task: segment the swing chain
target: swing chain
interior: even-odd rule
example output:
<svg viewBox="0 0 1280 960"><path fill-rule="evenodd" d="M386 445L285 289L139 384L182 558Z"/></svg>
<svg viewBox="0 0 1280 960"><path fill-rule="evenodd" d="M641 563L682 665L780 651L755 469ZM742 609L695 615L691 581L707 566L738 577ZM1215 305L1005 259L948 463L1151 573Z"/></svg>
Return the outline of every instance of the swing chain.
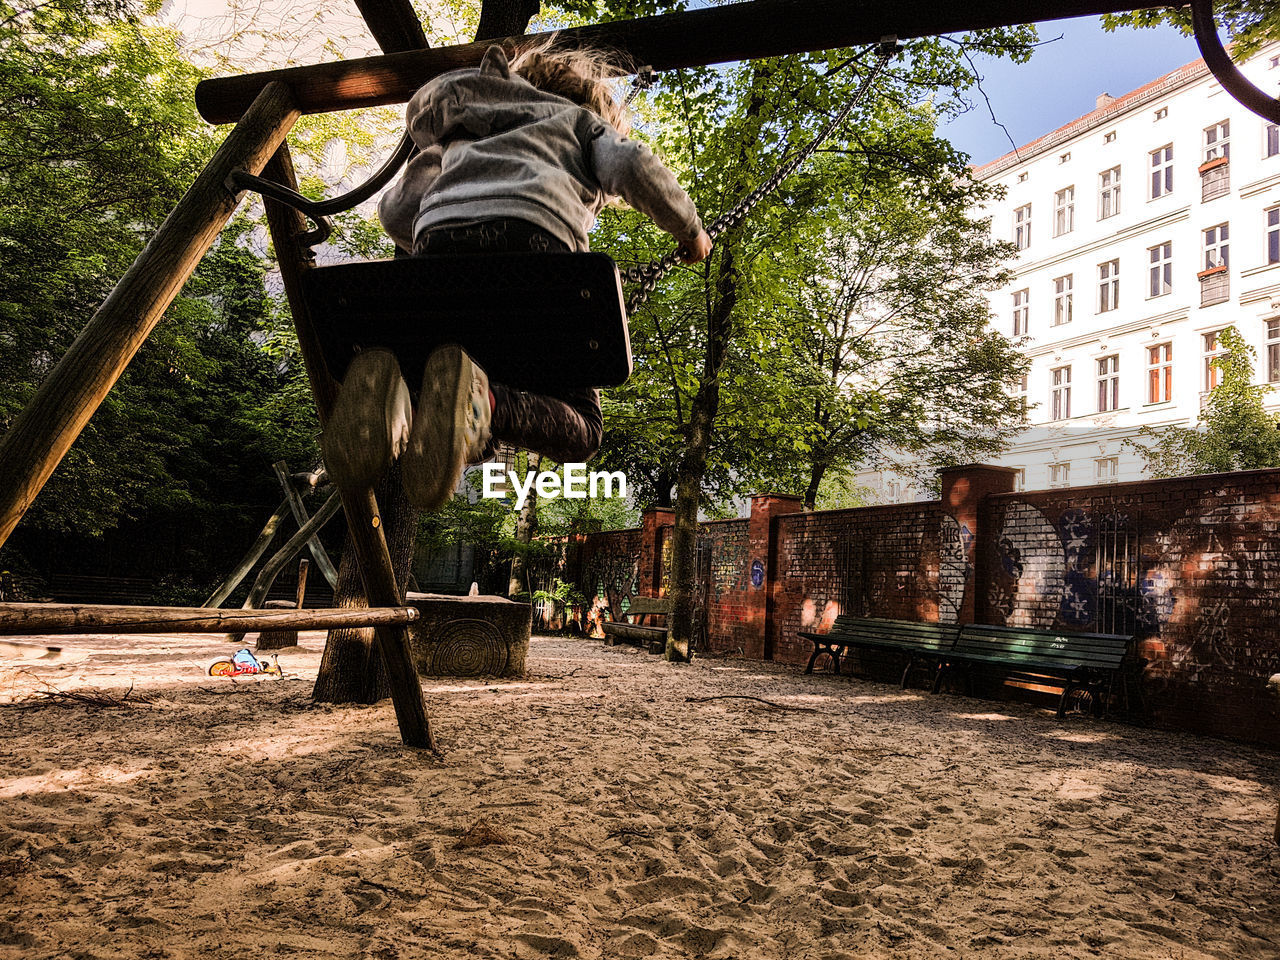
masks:
<svg viewBox="0 0 1280 960"><path fill-rule="evenodd" d="M848 117L866 95L885 66L901 49L896 37L885 37L878 46L878 58L854 94L840 111L813 140L789 160L777 168L767 181L758 186L732 209L719 217L706 229L712 240L741 224L756 205L779 186L801 165L808 160ZM628 298L627 309L629 313L645 303L661 279L680 262L678 251L672 251L660 259L628 268L619 274L624 282L641 284Z"/></svg>

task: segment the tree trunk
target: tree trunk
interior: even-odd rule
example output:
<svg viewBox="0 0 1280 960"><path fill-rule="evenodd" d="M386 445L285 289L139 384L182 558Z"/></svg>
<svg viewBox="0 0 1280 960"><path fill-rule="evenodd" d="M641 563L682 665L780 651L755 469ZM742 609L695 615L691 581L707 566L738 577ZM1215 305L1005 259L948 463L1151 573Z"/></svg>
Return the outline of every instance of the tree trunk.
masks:
<svg viewBox="0 0 1280 960"><path fill-rule="evenodd" d="M725 236L718 269L717 294L709 319L705 364L698 391L691 406L688 438L677 468L677 487L668 597L672 601L671 632L665 659L680 662L689 661L693 636L693 611L698 513L707 460L719 406L719 378L731 332L732 314L738 298L738 281L733 246L737 232L733 231Z"/></svg>
<svg viewBox="0 0 1280 960"><path fill-rule="evenodd" d="M390 687L373 628L350 628L330 631L312 696L317 701L335 703L376 703L390 695ZM395 464L375 491L381 509L389 551L402 597L406 588L416 536L418 511L409 503L403 491L399 464ZM352 545L344 541L333 605L344 609L368 606Z"/></svg>
<svg viewBox="0 0 1280 960"><path fill-rule="evenodd" d="M515 540L526 549L537 532L537 496L531 491L517 518ZM518 547L512 560L508 589L508 597L514 599L520 594L526 592L527 580L527 556L522 548ZM530 452L527 456L527 469L536 473L540 469L542 458L541 454Z"/></svg>
<svg viewBox="0 0 1280 960"><path fill-rule="evenodd" d="M811 465L809 482L804 495L803 507L807 511L812 511L816 509L816 499L820 485L828 468L828 464L823 460L815 460Z"/></svg>

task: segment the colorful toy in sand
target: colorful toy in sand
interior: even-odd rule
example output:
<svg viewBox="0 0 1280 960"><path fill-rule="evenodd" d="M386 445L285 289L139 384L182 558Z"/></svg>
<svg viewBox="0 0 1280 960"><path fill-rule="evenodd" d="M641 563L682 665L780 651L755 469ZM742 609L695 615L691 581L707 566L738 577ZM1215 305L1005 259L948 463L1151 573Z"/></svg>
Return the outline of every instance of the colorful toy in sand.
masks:
<svg viewBox="0 0 1280 960"><path fill-rule="evenodd" d="M280 677L284 675L278 664L278 655L273 654L269 660L260 660L247 648L243 648L230 657L220 657L209 664L207 672L210 676L231 677L264 674Z"/></svg>

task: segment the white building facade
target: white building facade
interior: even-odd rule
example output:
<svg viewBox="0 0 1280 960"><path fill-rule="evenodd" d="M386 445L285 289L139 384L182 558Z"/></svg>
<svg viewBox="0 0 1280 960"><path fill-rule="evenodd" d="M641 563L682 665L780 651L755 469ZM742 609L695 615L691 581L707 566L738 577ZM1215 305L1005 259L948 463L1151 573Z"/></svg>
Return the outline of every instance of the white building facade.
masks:
<svg viewBox="0 0 1280 960"><path fill-rule="evenodd" d="M1200 60L1119 98L1100 95L1097 110L972 172L975 178L1004 186L1005 196L980 213L991 216L994 236L1017 244L1013 281L990 298L994 324L1017 342L1031 363L1022 388L1031 425L997 463L1020 470L1020 486L1029 489L1140 479L1143 460L1123 443L1145 426L1191 425L1219 374L1208 362L1220 350L1219 333L1233 325L1256 350L1255 380L1280 386L1280 130L1236 102L1217 83ZM1260 88L1273 93L1280 89L1280 45L1262 51L1241 68ZM899 476L884 471L859 478L883 501L912 497ZM1280 409L1279 390L1266 400L1270 409Z"/></svg>

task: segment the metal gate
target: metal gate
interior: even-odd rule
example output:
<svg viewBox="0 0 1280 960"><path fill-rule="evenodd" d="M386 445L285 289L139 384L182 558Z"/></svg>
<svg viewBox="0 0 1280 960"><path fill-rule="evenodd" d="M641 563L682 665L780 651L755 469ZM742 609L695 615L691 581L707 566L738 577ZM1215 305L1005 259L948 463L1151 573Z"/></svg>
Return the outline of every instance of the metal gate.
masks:
<svg viewBox="0 0 1280 960"><path fill-rule="evenodd" d="M1113 507L1108 513L1099 515L1095 535L1095 558L1097 601L1094 625L1095 632L1131 635L1137 633L1143 620L1143 597L1140 587L1140 566L1141 552L1140 531L1131 524L1128 515Z"/></svg>

